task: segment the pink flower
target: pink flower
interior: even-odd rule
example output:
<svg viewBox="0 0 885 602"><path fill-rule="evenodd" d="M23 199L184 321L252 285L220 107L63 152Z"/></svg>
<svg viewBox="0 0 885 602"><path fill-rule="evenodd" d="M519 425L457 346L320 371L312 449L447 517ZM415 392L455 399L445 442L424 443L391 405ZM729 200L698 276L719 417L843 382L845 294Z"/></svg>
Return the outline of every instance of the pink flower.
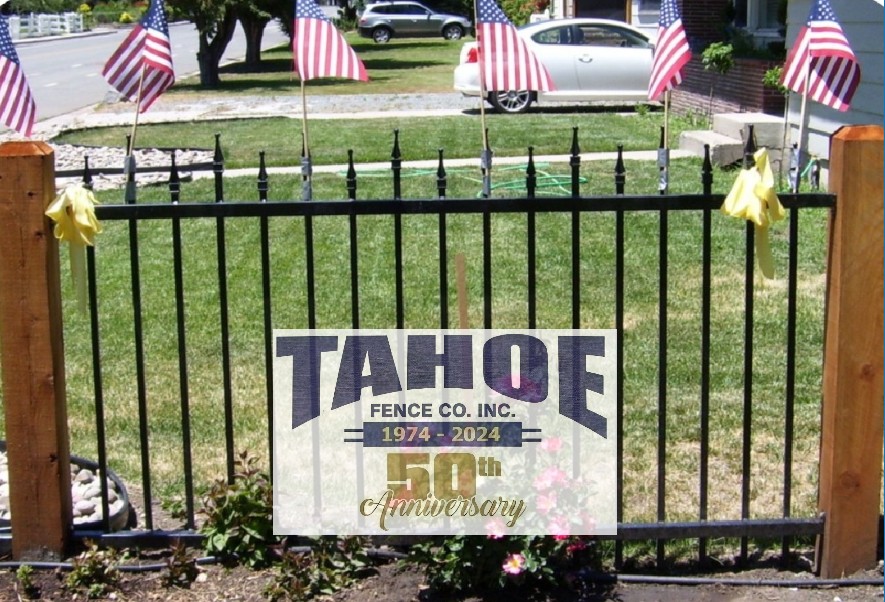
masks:
<svg viewBox="0 0 885 602"><path fill-rule="evenodd" d="M543 440L539 447L544 451L553 452L557 452L561 449L562 445L562 440L557 437L551 437Z"/></svg>
<svg viewBox="0 0 885 602"><path fill-rule="evenodd" d="M571 537L568 535L562 534L558 534L553 536L555 541L564 541L569 539Z"/></svg>
<svg viewBox="0 0 885 602"><path fill-rule="evenodd" d="M556 504L556 492L554 491L547 495L538 495L537 500L537 507L539 512L546 513L555 508Z"/></svg>
<svg viewBox="0 0 885 602"><path fill-rule="evenodd" d="M522 554L517 553L509 555L503 564L502 568L504 572L510 575L518 575L522 573L525 567L526 559Z"/></svg>
<svg viewBox="0 0 885 602"><path fill-rule="evenodd" d="M583 540L577 539L566 547L566 552L570 555L578 551L584 550L587 546L587 543Z"/></svg>
<svg viewBox="0 0 885 602"><path fill-rule="evenodd" d="M493 519L486 524L485 528L488 534L486 538L495 540L503 538L506 534L504 523L499 519Z"/></svg>
<svg viewBox="0 0 885 602"><path fill-rule="evenodd" d="M554 466L547 469L541 474L536 477L534 481L534 487L538 490L548 489L558 483L566 481L566 473Z"/></svg>
<svg viewBox="0 0 885 602"><path fill-rule="evenodd" d="M568 538L570 529L568 523L565 519L558 517L553 519L552 519L548 525L548 532L554 535L557 540L561 541Z"/></svg>

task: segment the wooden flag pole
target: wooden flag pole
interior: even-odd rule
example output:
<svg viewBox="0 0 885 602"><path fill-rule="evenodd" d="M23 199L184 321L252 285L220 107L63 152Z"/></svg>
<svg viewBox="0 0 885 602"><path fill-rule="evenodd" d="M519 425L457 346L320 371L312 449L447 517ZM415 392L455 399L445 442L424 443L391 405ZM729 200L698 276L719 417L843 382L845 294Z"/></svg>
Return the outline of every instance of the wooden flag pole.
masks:
<svg viewBox="0 0 885 602"><path fill-rule="evenodd" d="M661 132L657 161L659 172L659 184L658 186L660 194L667 194L669 189L669 141L670 91L669 89L664 92L664 123Z"/></svg>
<svg viewBox="0 0 885 602"><path fill-rule="evenodd" d="M798 135L798 144L796 149L797 169L795 179L789 184L793 193L798 192L799 188L799 181L801 180L802 166L803 137L805 132L805 126L807 106L807 98L810 86L810 77L811 67L809 62L806 66L806 72L801 104L800 109L800 117Z"/></svg>
<svg viewBox="0 0 885 602"><path fill-rule="evenodd" d="M302 107L302 128L304 144L305 157L310 157L308 130L306 94L306 86L305 81L301 78L300 84Z"/></svg>
<svg viewBox="0 0 885 602"><path fill-rule="evenodd" d="M303 147L303 154L301 158L302 164L302 200L307 201L312 200L312 173L311 158L308 129L308 118L306 98L306 83L299 71L302 106L302 125Z"/></svg>
<svg viewBox="0 0 885 602"><path fill-rule="evenodd" d="M484 58L479 40L480 32L477 28L477 55L479 71L480 96L479 98L481 122L482 149L481 152L480 163L482 178L482 196L488 199L491 195L491 179L490 175L492 163L492 154L488 138L488 129L486 125L486 117L484 105L487 93L484 77L484 70L483 66ZM478 15L477 2L480 0L475 0L474 5L474 23L478 25Z"/></svg>
<svg viewBox="0 0 885 602"><path fill-rule="evenodd" d="M131 156L135 146L136 133L140 109L140 105L142 98L143 85L146 67L143 63L141 70L137 94L135 106L135 115L128 149L127 150L127 156Z"/></svg>

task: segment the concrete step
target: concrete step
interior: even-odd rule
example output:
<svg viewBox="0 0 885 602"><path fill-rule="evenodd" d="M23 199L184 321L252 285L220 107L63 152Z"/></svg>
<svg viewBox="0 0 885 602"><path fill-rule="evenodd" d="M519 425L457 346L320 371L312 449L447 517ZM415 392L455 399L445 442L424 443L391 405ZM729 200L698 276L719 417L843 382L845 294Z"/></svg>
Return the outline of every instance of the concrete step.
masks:
<svg viewBox="0 0 885 602"><path fill-rule="evenodd" d="M741 160L743 155L743 144L738 140L710 130L682 131L679 141L679 149L688 151L700 157L704 157L704 145L709 143L711 160L714 165L724 166L732 164Z"/></svg>
<svg viewBox="0 0 885 602"><path fill-rule="evenodd" d="M754 125L754 133L757 146L772 149L779 149L783 144L783 137L784 129L783 118L761 113L723 113L713 115L713 131L717 133L743 142L746 138L747 125Z"/></svg>

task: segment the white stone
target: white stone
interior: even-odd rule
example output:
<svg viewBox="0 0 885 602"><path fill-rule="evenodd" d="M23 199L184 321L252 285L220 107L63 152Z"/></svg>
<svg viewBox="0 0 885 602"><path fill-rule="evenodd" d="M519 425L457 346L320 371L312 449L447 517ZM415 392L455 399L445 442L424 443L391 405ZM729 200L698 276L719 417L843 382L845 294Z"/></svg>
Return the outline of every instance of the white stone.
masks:
<svg viewBox="0 0 885 602"><path fill-rule="evenodd" d="M74 505L74 512L79 511L81 514L86 515L91 514L94 510L96 505L94 501L87 499L83 499Z"/></svg>

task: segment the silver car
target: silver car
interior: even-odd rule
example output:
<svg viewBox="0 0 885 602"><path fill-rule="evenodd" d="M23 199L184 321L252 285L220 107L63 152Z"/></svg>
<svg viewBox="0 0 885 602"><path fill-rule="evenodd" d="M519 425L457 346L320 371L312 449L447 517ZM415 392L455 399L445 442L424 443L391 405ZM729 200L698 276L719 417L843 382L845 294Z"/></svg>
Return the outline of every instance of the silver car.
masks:
<svg viewBox="0 0 885 602"><path fill-rule="evenodd" d="M440 36L448 40L457 40L472 32L472 24L470 20L461 16L437 12L417 2L412 1L392 0L368 4L359 19L358 30L361 36L371 38L377 43L387 43L393 36L404 37Z"/></svg>
<svg viewBox="0 0 885 602"><path fill-rule="evenodd" d="M580 18L540 21L518 28L518 34L547 69L553 81L555 90L548 92L517 90L487 92L486 99L497 111L508 113L525 112L534 101L607 101L640 102L646 101L652 62L653 42L642 32L620 21ZM468 96L480 96L478 52L477 43L466 43L462 49L460 63L454 71L454 89Z"/></svg>

